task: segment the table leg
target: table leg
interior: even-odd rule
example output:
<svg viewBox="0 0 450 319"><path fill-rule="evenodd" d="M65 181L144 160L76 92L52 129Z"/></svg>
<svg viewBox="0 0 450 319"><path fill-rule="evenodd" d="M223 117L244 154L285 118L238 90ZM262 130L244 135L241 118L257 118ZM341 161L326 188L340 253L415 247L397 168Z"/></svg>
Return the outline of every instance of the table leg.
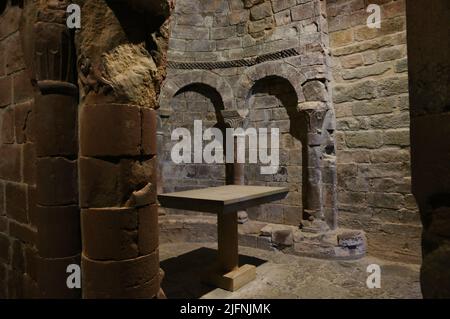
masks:
<svg viewBox="0 0 450 319"><path fill-rule="evenodd" d="M218 214L218 258L217 265L213 269L208 281L218 287L230 291L234 291L245 285L256 278L256 267L252 265L245 265L239 268L238 239L238 214L236 211L231 213L222 213Z"/></svg>
<svg viewBox="0 0 450 319"><path fill-rule="evenodd" d="M238 268L238 223L237 212L233 212L229 213L222 213L218 214L218 262L219 270L225 273L233 271Z"/></svg>

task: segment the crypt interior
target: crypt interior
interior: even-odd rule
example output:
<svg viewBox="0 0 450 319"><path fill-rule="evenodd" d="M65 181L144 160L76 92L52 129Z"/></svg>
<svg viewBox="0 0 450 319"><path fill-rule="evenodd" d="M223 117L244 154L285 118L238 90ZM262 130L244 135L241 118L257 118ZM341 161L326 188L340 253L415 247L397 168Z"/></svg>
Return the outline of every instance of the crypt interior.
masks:
<svg viewBox="0 0 450 319"><path fill-rule="evenodd" d="M0 0L0 298L450 298L450 144L448 140L450 113L450 56L449 38L450 2L446 0ZM171 152L179 141L172 136L175 129L182 128L192 136L196 133L195 121L202 122L202 130L217 128L229 140L226 130L278 129L278 145L266 143L266 151L279 153L279 165L273 174L262 174L260 162L250 161L251 143L245 143L245 164L237 161L216 163L175 163ZM225 197L239 197L243 202L228 213L207 208L215 195L213 188L227 185ZM238 258L223 270L235 272L236 280L229 287L227 274L208 285L202 279L216 261L217 250L221 261ZM378 264L382 272L382 288L368 289L368 266ZM73 3L81 8L81 27L68 28L66 8ZM68 265L80 265L82 285L75 289L67 287ZM381 27L367 27L371 3L381 8ZM206 196L204 207L196 200L171 196ZM247 192L258 191L251 199L245 198ZM231 136L233 146L239 139Z"/></svg>

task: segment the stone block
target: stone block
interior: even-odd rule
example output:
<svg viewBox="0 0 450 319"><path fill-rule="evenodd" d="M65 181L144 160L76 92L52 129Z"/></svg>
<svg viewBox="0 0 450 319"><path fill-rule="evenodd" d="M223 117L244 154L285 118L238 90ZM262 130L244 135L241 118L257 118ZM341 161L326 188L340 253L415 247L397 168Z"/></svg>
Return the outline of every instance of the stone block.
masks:
<svg viewBox="0 0 450 319"><path fill-rule="evenodd" d="M260 4L253 6L250 10L250 19L254 21L256 20L260 20L270 16L273 14L272 10L272 6L270 2L264 2Z"/></svg>
<svg viewBox="0 0 450 319"><path fill-rule="evenodd" d="M11 245L10 240L6 234L0 233L0 261L5 262L3 263L9 264L11 256L10 247Z"/></svg>
<svg viewBox="0 0 450 319"><path fill-rule="evenodd" d="M6 183L5 188L6 212L8 217L17 221L21 223L28 223L27 212L27 186L23 184L10 183Z"/></svg>
<svg viewBox="0 0 450 319"><path fill-rule="evenodd" d="M122 261L98 261L90 259L83 255L82 260L83 298L97 298L101 299L108 298L152 298L158 293L160 286L158 250L154 253L136 258Z"/></svg>
<svg viewBox="0 0 450 319"><path fill-rule="evenodd" d="M13 90L14 94L13 99L14 103L16 104L32 99L34 94L34 90L31 81L31 76L29 71L22 71L14 75L13 80Z"/></svg>
<svg viewBox="0 0 450 319"><path fill-rule="evenodd" d="M311 3L301 4L296 6L291 9L292 20L295 21L309 19L314 17L314 2L309 2Z"/></svg>
<svg viewBox="0 0 450 319"><path fill-rule="evenodd" d="M36 182L36 162L37 160L35 143L26 143L23 145L22 160L22 172L23 182L33 186Z"/></svg>
<svg viewBox="0 0 450 319"><path fill-rule="evenodd" d="M3 117L1 122L1 142L4 144L13 144L15 140L14 125L14 113L13 109L9 108L4 111L3 113Z"/></svg>
<svg viewBox="0 0 450 319"><path fill-rule="evenodd" d="M380 75L386 73L387 71L391 69L391 63L387 62L383 62L385 63L379 63L368 66L359 67L354 69L346 70L342 71L342 76L344 80L347 80L362 79L367 77Z"/></svg>
<svg viewBox="0 0 450 319"><path fill-rule="evenodd" d="M15 115L15 134L17 143L21 144L22 143L30 142L34 141L34 127L35 125L33 109L34 107L33 102L29 101L19 104L15 105L14 109Z"/></svg>
<svg viewBox="0 0 450 319"><path fill-rule="evenodd" d="M25 225L12 221L10 221L9 226L9 232L11 236L12 237L20 240L25 243L33 245L36 243L37 234L36 229L33 228L27 225Z"/></svg>
<svg viewBox="0 0 450 319"><path fill-rule="evenodd" d="M67 269L69 265L80 265L80 255L70 257L53 259L38 257L37 260L37 276L39 289L41 293L41 297L45 299L79 299L81 296L81 289L76 289L78 288L71 289L67 287L67 278L69 275Z"/></svg>
<svg viewBox="0 0 450 319"><path fill-rule="evenodd" d="M17 272L24 273L25 271L25 264L24 253L23 249L24 245L18 240L14 240L12 241L11 250L12 255L11 258L11 266L14 271L19 271Z"/></svg>
<svg viewBox="0 0 450 319"><path fill-rule="evenodd" d="M55 157L53 158L39 158L37 161L37 203L46 206L57 206L74 204L78 202L78 193L77 162L60 157Z"/></svg>
<svg viewBox="0 0 450 319"><path fill-rule="evenodd" d="M4 78L0 78L0 108L10 105L12 101L12 84L11 77L2 77Z"/></svg>
<svg viewBox="0 0 450 319"><path fill-rule="evenodd" d="M40 256L46 258L61 258L69 256L73 256L80 253L81 249L81 239L80 218L80 214L78 206L73 205L71 206L38 206L37 209L38 216L37 223L38 234L37 239L37 246Z"/></svg>
<svg viewBox="0 0 450 319"><path fill-rule="evenodd" d="M68 156L76 154L78 149L77 134L77 121L78 103L75 97L57 94L42 95L36 97L35 105L36 113L35 119L36 123L36 147L38 156Z"/></svg>
<svg viewBox="0 0 450 319"><path fill-rule="evenodd" d="M350 29L348 30L344 30L331 33L330 38L331 45L334 47L338 47L347 45L352 43L353 41L353 31L354 30Z"/></svg>
<svg viewBox="0 0 450 319"><path fill-rule="evenodd" d="M152 253L158 246L158 232L153 230L158 230L158 214L156 205L139 208L119 208L97 209L86 209L82 210L82 218L83 240L85 244L83 248L83 254L90 259L99 260L122 260L135 258Z"/></svg>
<svg viewBox="0 0 450 319"><path fill-rule="evenodd" d="M364 65L364 63L363 58L361 54L352 54L354 55L344 56L340 58L341 66L344 68L349 69Z"/></svg>
<svg viewBox="0 0 450 319"><path fill-rule="evenodd" d="M30 223L30 225L35 226L37 225L37 220L38 216L37 209L37 193L36 186L28 185L28 193L27 197L28 201L28 219Z"/></svg>
<svg viewBox="0 0 450 319"><path fill-rule="evenodd" d="M98 159L81 157L79 162L80 168L80 205L84 208L107 207L124 206L131 198L134 192L141 189L143 185L151 184L150 194L149 198L153 198L156 202L156 169L157 161L155 156L149 160L140 161L128 159L117 163Z"/></svg>
<svg viewBox="0 0 450 319"><path fill-rule="evenodd" d="M118 104L98 104L94 105L87 105L83 106L80 112L80 154L84 156L135 156L140 155L142 146L141 133L142 128L140 107L134 105Z"/></svg>
<svg viewBox="0 0 450 319"><path fill-rule="evenodd" d="M296 2L295 0L279 0L277 1L272 1L272 3L273 11L276 13L283 10L288 9L294 6L295 6Z"/></svg>
<svg viewBox="0 0 450 319"><path fill-rule="evenodd" d="M142 115L141 113L142 119L142 150L143 154L148 155L156 155L157 153L157 114L155 110L147 108L141 108Z"/></svg>
<svg viewBox="0 0 450 319"><path fill-rule="evenodd" d="M26 265L25 271L33 280L37 280L37 262L38 254L37 250L33 247L28 245L25 245L24 250L25 265Z"/></svg>
<svg viewBox="0 0 450 319"><path fill-rule="evenodd" d="M359 131L355 132L346 132L346 142L348 147L353 148L364 148L375 149L381 147L383 144L383 133L380 131Z"/></svg>
<svg viewBox="0 0 450 319"><path fill-rule="evenodd" d="M389 130L385 131L383 139L384 140L384 144L388 145L403 146L409 146L410 144L410 133L409 129L400 129L396 130Z"/></svg>
<svg viewBox="0 0 450 319"><path fill-rule="evenodd" d="M4 43L4 47L6 48L6 73L9 74L13 73L25 68L25 64L22 47L21 42L21 36L19 32L16 32L6 39ZM14 26L8 26L7 29L8 29Z"/></svg>
<svg viewBox="0 0 450 319"><path fill-rule="evenodd" d="M303 86L303 92L305 97L307 101L319 101L326 102L328 99L328 93L326 89L325 84L320 81L307 81Z"/></svg>

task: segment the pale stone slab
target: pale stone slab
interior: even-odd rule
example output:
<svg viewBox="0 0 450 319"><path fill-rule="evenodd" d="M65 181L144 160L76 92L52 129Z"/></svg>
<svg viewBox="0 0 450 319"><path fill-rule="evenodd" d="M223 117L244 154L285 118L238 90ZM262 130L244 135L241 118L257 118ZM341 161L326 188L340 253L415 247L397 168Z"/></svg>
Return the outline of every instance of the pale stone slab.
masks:
<svg viewBox="0 0 450 319"><path fill-rule="evenodd" d="M236 211L286 198L289 189L284 187L248 186L250 185L227 185L225 186L213 187L201 189L162 194L157 197L162 207L170 208L197 211L213 213L224 213Z"/></svg>

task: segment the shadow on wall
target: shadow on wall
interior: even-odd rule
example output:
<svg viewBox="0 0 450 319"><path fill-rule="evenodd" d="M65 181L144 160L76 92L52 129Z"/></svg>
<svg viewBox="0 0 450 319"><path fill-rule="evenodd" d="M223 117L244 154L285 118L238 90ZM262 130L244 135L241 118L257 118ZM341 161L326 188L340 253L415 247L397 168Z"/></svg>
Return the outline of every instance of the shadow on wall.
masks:
<svg viewBox="0 0 450 319"><path fill-rule="evenodd" d="M198 249L176 257L161 261L160 265L166 274L161 286L169 299L180 298L199 298L217 288L208 285L202 282L202 278L208 270L207 265L213 265L217 258L217 251L213 249L203 247ZM266 261L254 257L239 255L239 265L250 264L257 266L263 265Z"/></svg>

